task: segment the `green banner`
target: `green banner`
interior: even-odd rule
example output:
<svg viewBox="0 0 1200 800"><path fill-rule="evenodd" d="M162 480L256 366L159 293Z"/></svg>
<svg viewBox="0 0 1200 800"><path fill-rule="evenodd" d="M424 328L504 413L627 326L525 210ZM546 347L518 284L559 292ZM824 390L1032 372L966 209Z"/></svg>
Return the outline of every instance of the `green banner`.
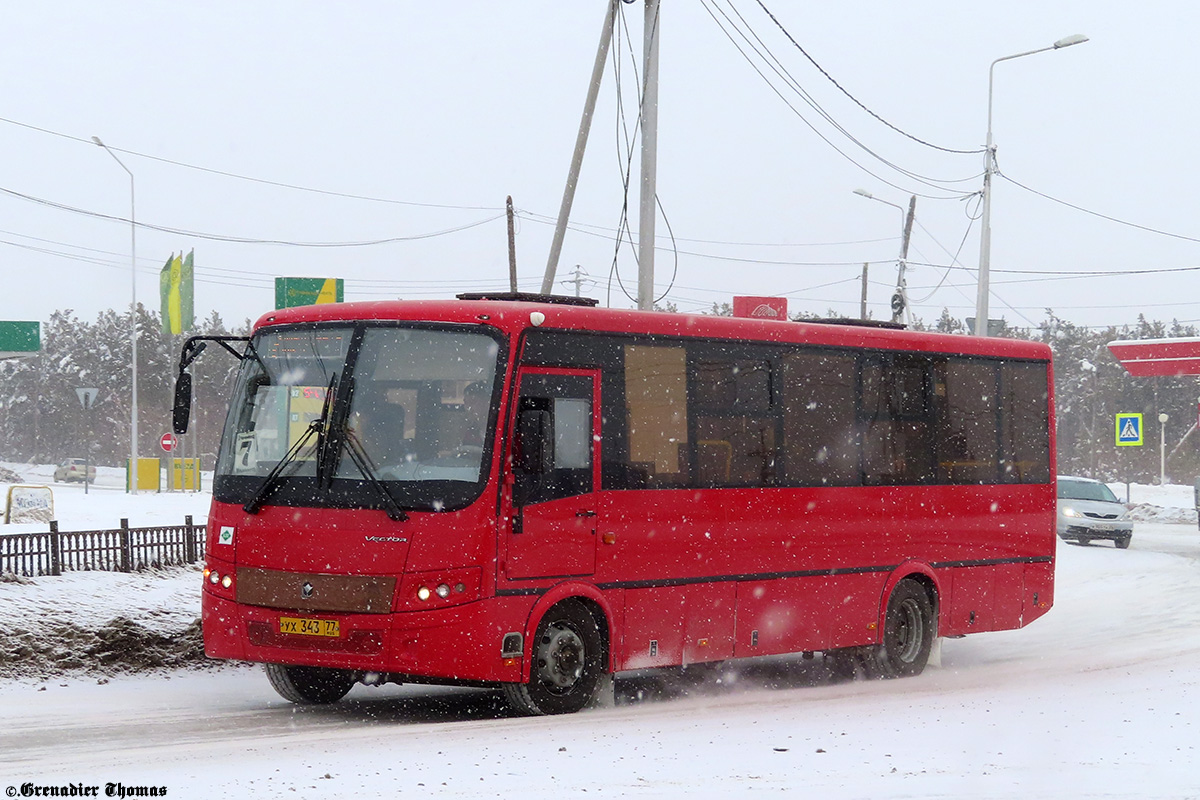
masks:
<svg viewBox="0 0 1200 800"><path fill-rule="evenodd" d="M344 290L343 279L279 277L275 279L275 309L317 304L343 302Z"/></svg>
<svg viewBox="0 0 1200 800"><path fill-rule="evenodd" d="M40 323L36 321L0 321L0 358L7 358L33 355L39 352L41 348L40 337Z"/></svg>

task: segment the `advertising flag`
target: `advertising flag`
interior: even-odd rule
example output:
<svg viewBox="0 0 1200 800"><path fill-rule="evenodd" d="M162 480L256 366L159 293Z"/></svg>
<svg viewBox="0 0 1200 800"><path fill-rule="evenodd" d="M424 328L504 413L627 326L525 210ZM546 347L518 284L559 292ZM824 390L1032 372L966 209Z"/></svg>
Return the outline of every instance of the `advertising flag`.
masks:
<svg viewBox="0 0 1200 800"><path fill-rule="evenodd" d="M186 258L172 254L160 272L161 319L164 333L178 334L193 328L193 302L194 250L187 254Z"/></svg>

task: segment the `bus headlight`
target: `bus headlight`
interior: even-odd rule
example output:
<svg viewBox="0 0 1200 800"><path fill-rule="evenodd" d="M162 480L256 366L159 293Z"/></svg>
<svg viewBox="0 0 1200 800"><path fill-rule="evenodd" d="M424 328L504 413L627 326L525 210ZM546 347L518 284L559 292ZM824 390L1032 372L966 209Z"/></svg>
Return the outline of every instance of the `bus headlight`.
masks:
<svg viewBox="0 0 1200 800"><path fill-rule="evenodd" d="M402 576L398 597L398 610L426 610L471 602L479 599L482 587L482 569L478 567L466 567L422 572Z"/></svg>

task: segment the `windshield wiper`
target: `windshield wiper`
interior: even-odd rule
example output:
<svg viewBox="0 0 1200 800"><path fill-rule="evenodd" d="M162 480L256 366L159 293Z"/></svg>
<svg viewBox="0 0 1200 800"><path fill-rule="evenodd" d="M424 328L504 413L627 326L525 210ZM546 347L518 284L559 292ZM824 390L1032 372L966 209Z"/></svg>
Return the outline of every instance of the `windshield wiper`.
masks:
<svg viewBox="0 0 1200 800"><path fill-rule="evenodd" d="M330 410L334 387L337 377L336 372L331 378L322 409L321 416L311 422L304 433L276 464L268 474L253 497L243 507L244 512L256 515L264 502L278 487L283 481L284 471L288 465L295 463L295 459L311 439L316 438L316 453L319 454L323 451L325 443L325 431Z"/></svg>
<svg viewBox="0 0 1200 800"><path fill-rule="evenodd" d="M353 433L344 436L344 443L345 449L350 455L353 462L369 484L376 490L383 500L389 520L397 521L404 521L408 519L408 515L400 506L378 475L362 445Z"/></svg>

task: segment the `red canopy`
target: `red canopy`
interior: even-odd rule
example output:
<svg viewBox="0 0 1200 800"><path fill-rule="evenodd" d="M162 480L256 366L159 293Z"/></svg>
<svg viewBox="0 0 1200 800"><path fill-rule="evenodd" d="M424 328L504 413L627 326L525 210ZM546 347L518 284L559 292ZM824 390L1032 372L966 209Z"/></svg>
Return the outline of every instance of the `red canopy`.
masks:
<svg viewBox="0 0 1200 800"><path fill-rule="evenodd" d="M1109 350L1133 377L1200 375L1200 338L1172 338L1170 339L1119 340L1108 343Z"/></svg>

